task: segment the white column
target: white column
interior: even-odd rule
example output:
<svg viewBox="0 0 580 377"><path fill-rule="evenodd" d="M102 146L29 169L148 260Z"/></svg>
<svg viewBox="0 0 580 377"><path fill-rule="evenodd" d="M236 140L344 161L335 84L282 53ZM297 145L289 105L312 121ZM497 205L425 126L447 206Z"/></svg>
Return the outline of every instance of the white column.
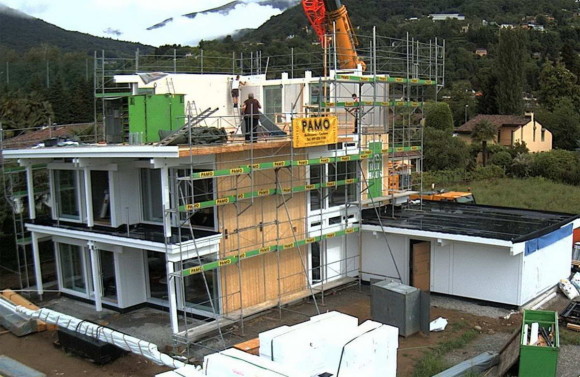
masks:
<svg viewBox="0 0 580 377"><path fill-rule="evenodd" d="M177 305L177 298L175 280L173 276L174 270L174 263L166 259L166 271L167 275L166 277L168 286L168 290L170 310L170 315L172 330L174 334L179 332L178 322Z"/></svg>
<svg viewBox="0 0 580 377"><path fill-rule="evenodd" d="M88 241L88 247L90 255L91 261L91 265L93 284L94 290L95 308L97 312L102 312L102 305L101 294L102 290L101 283L101 276L100 259L98 254L98 250L95 246L93 241Z"/></svg>
<svg viewBox="0 0 580 377"><path fill-rule="evenodd" d="M85 168L83 169L84 173L85 195L86 207L87 227L94 227L93 216L92 195L91 184L90 169Z"/></svg>
<svg viewBox="0 0 580 377"><path fill-rule="evenodd" d="M33 255L35 275L38 296L43 296L43 285L41 268L41 264L39 252L38 237L36 232L31 232L31 238L33 251Z"/></svg>
<svg viewBox="0 0 580 377"><path fill-rule="evenodd" d="M33 168L30 163L26 168L27 187L28 201L29 216L33 221L36 217L35 207L34 192Z"/></svg>
<svg viewBox="0 0 580 377"><path fill-rule="evenodd" d="M166 166L161 169L161 184L162 200L164 215L164 227L165 237L169 238L172 235L171 230L171 214L169 210L170 208L170 195L169 174L169 170Z"/></svg>

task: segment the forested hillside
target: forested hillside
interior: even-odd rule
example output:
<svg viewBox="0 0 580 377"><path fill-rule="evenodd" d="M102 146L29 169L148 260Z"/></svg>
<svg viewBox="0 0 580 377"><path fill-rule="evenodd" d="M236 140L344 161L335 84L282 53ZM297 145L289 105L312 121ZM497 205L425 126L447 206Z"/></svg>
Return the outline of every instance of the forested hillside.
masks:
<svg viewBox="0 0 580 377"><path fill-rule="evenodd" d="M446 86L439 96L450 104L455 126L478 113L521 113L525 110L537 110L540 117L554 133L573 135L571 143L555 143L559 147L573 149L580 134L580 120L576 109L580 108L580 92L578 78L580 74L580 20L577 1L571 0L412 0L408 1L382 0L344 0L359 37L368 41L374 26L378 35L399 38L411 37L421 40L444 39L446 44ZM93 51L105 50L107 56L131 56L137 48L146 53L151 47L88 36L84 34L66 31L38 20L0 14L0 66L9 68L0 70L0 88L3 94L2 104L19 107L18 98L26 97L27 103L33 102L45 112L39 116L2 121L15 124L32 123L51 115L51 119L60 123L91 120L92 112ZM292 61L295 67L306 67L315 71L321 67L322 51L299 5L274 17L257 29L216 41L203 41L197 46L160 46L154 53L172 55L176 51L178 59L203 56L203 67L196 68L205 71L231 72L233 54L248 58L251 52L260 51L264 59L275 55L277 67L270 61L269 70L290 70L290 52L294 54ZM504 51L513 51L510 69L501 68L500 31L504 31ZM433 13L459 13L465 15L465 20L434 21L427 16ZM571 132L563 128L562 122L573 123ZM514 95L505 97L510 90Z"/></svg>

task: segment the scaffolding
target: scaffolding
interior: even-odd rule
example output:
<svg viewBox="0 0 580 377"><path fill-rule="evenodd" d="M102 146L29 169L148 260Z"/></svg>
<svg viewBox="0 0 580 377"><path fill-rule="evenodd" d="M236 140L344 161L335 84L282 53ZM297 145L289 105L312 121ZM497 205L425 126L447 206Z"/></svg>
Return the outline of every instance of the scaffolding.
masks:
<svg viewBox="0 0 580 377"><path fill-rule="evenodd" d="M412 39L398 40L373 35L367 58L370 72L365 74L359 71L344 72L336 69L332 47L327 51L329 64L323 69L330 74L313 80L309 88L313 94L303 112L291 111L291 119L333 115L337 117L342 136L338 144L329 146L323 156L312 158L310 149L296 148L289 142L274 142L266 149L249 144L240 152L230 153L225 149L218 152L212 170L194 161L197 146L187 145L192 160L187 174L175 177L180 197L178 207L168 211L184 214L184 224L207 209L213 209L220 219L218 231L223 235L220 251L214 260L205 259L197 253L195 265L180 261L181 268L172 275L183 296L187 279L198 275L205 289L213 323L206 327L188 323L187 307L178 308L184 315L183 331L173 337L178 344L208 346L198 341L211 329L217 330L223 344L223 325L238 323L243 334L244 318L266 308L277 307L281 316L286 304L300 298L310 297L318 312L318 300L324 301L325 290L349 283L360 284L362 274L360 256L362 210L387 203L404 205L410 192L423 190L420 175L412 177L412 171L421 171L422 162L424 102L427 97L435 98L444 81L444 45L438 41L423 43ZM328 251L338 244L342 254L338 258ZM211 187L211 191L195 189L196 182ZM216 283L220 288L218 295L214 293ZM353 100L351 94L357 94L358 100ZM349 254L350 249L360 250ZM267 114L274 119L277 114Z"/></svg>
<svg viewBox="0 0 580 377"><path fill-rule="evenodd" d="M187 233L195 248L193 257L183 252L173 271L168 271L167 284L176 287L181 322L173 340L178 344L208 346L198 341L210 328L216 330L223 343L223 327L234 322L243 333L245 317L269 308L277 308L280 316L291 302L309 297L317 312L327 290L347 284L361 284L362 209L391 204L404 205L410 192L422 190L422 183L411 174L422 169L422 123L425 98L435 99L444 82L444 44L436 40L426 43L410 39L381 38L374 33L369 36L359 36L365 47L360 55L367 63L367 73L360 70L342 71L336 68L336 50L331 44L324 52L323 64L313 71L326 73L297 79L298 72L307 70L304 65L286 67L286 78L265 96L279 100L281 110L264 114L264 118L280 130L262 129L259 143L245 143L238 133L242 123L238 114L216 116L208 110L201 125L196 103L190 103L179 136L186 136L187 143L179 147L180 156L187 157L189 162L174 169L168 178L174 196L164 211L164 228L177 224L177 238L165 238L166 248L176 243L183 247L182 231ZM127 110L122 103L117 106L118 114L107 114L107 103L142 93L136 86L117 82L116 75L166 71L183 74L190 57L143 57L137 52L134 59L111 59L95 52L95 123L102 112L104 125L102 134L95 134L95 141L106 140L110 120L123 128L122 143L138 144L143 140L129 136ZM338 135L336 143L300 148L292 144L292 124L297 119L313 118L335 117ZM270 68L277 65L273 58L263 57L260 51L233 56L226 73L254 75L265 84L276 72ZM223 145L193 145L192 129L209 126L225 127L227 142ZM217 254L202 255L198 249L196 232L212 229L222 236ZM161 78L154 89L175 95L172 78ZM208 74L201 62L196 74ZM200 326L200 314L207 318L206 326ZM18 190L12 187L11 196Z"/></svg>

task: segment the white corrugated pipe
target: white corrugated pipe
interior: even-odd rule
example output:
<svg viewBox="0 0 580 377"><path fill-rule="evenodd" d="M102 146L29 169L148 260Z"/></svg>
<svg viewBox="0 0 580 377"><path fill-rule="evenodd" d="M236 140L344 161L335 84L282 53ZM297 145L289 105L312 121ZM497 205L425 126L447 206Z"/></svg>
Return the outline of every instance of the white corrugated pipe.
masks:
<svg viewBox="0 0 580 377"><path fill-rule="evenodd" d="M22 306L17 306L0 299L0 305L4 306L25 316L35 319L39 319L47 323L54 324L58 326L114 345L123 349L142 356L158 364L173 368L193 367L173 358L166 354L160 352L155 344L130 336L106 327L79 319L68 315L44 308L37 310L31 310Z"/></svg>

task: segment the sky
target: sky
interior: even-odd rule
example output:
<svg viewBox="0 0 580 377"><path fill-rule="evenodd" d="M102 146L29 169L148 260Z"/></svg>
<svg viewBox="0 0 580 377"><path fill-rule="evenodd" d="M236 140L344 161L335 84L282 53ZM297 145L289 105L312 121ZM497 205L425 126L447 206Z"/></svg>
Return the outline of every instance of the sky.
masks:
<svg viewBox="0 0 580 377"><path fill-rule="evenodd" d="M192 20L181 16L184 14L197 12L227 4L233 0L76 0L0 0L0 5L4 5L68 30L82 32L97 36L142 43L155 46L167 44L196 45L203 39L208 40L231 34L236 30L247 28L256 28L273 16L282 12L278 9L259 4L260 0L243 0L227 15L216 14L198 15ZM146 29L171 17L175 19L163 28L151 30ZM295 4L296 0L288 0Z"/></svg>

